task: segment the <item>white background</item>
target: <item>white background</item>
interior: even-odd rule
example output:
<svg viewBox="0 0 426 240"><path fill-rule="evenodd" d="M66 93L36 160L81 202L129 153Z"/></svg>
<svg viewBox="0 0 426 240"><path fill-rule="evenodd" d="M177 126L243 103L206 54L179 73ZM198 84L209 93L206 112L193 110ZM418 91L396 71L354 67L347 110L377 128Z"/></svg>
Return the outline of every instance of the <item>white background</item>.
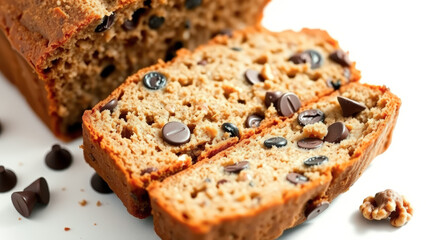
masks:
<svg viewBox="0 0 426 240"><path fill-rule="evenodd" d="M426 5L422 0L386 1L360 0L356 1L322 0L275 0L265 11L264 25L272 30L295 29L305 27L325 29L340 42L342 48L350 52L350 57L357 62L357 66L362 72L362 82L387 86L403 100L400 115L394 134L393 142L387 152L377 157L363 175L348 192L339 196L325 212L311 221L285 232L281 239L297 240L302 239L424 239L425 195L424 173L426 157L424 153L426 132L424 125L426 117L425 111L426 53ZM0 136L0 164L14 170L18 178L18 184L12 191L0 194L0 239L158 239L153 230L151 218L140 220L130 216L114 194L102 195L93 191L90 186L90 181L93 171L83 160L82 151L78 146L82 143L81 139L63 145L70 150L74 157L73 165L65 171L55 171L48 169L44 163L44 157L51 145L58 142L34 114L14 87L0 75L0 120L3 125L3 132ZM406 196L413 206L415 211L413 219L403 228L394 228L387 222L370 222L362 218L357 209L365 197L388 188L393 189ZM12 206L10 196L13 191L20 191L41 175L48 180L51 193L51 200L48 206L35 208L30 219L22 218ZM80 206L79 201L85 199L89 203L84 207ZM70 227L70 231L64 231L64 227ZM102 206L96 206L97 201L101 202Z"/></svg>

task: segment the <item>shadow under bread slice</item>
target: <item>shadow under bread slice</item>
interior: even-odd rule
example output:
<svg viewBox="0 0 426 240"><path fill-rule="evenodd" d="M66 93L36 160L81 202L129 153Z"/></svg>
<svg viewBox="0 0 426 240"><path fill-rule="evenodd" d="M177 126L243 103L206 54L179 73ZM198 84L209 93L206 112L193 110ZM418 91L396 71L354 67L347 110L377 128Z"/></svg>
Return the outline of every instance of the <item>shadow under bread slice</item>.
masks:
<svg viewBox="0 0 426 240"><path fill-rule="evenodd" d="M170 62L158 64L142 70L132 76L106 99L84 114L83 121L83 146L85 159L109 185L122 201L130 213L138 217L146 217L151 213L146 188L152 181L161 180L191 165L200 159L208 158L269 125L269 119L282 115L288 116L297 111L299 107L320 97L331 93L340 86L359 79L359 73L335 41L325 31L304 29L300 32L286 31L279 33L273 33L258 27L234 33L232 38L220 36L193 52L180 51L177 58ZM346 62L336 61L336 54L343 57Z"/></svg>
<svg viewBox="0 0 426 240"><path fill-rule="evenodd" d="M332 94L306 106L291 117L281 119L274 125L244 140L211 158L199 162L188 169L168 178L162 182L152 183L148 189L153 210L155 230L162 239L224 239L231 236L235 239L276 239L285 230L312 218L324 211L335 197L348 189L359 177L375 156L386 150L389 145L401 102L399 98L392 94L387 88L353 83Z"/></svg>

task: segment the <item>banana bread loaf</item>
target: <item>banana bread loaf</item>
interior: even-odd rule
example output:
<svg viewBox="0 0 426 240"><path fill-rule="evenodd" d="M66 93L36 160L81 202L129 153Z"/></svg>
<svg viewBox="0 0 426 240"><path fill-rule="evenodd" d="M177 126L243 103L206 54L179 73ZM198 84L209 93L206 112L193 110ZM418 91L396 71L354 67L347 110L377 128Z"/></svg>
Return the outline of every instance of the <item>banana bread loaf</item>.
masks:
<svg viewBox="0 0 426 240"><path fill-rule="evenodd" d="M154 182L148 187L153 213L155 230L162 239L257 239L261 240L274 239L280 236L284 230L313 218L326 209L333 199L352 185L376 155L380 154L389 146L393 129L395 125L401 101L386 88L352 83L335 93L307 106L289 118L277 119L276 124L224 151L211 158L199 162L190 168L168 178L162 182Z"/></svg>
<svg viewBox="0 0 426 240"><path fill-rule="evenodd" d="M244 139L269 124L269 120L279 115L288 116L297 111L300 106L332 92L340 86L359 79L359 73L335 41L323 31L306 29L299 32L287 31L279 33L272 33L259 27L234 33L232 38L225 36L218 36L211 43L201 47L192 53L183 50L178 52L178 57L171 62L158 64L140 71L132 76L106 99L84 114L83 119L83 146L85 159L109 185L122 201L130 213L138 217L147 217L150 213L149 203L146 188L152 181L161 180L191 165L202 158L208 158L235 143L240 139ZM345 58L344 62L336 60Z"/></svg>
<svg viewBox="0 0 426 240"><path fill-rule="evenodd" d="M81 134L81 117L84 110L92 107L100 100L104 98L130 75L142 67L156 63L158 59L169 59L174 57L176 50L182 47L193 48L206 41L218 33L230 34L229 30L255 24L260 20L263 8L269 0L239 0L235 1L217 0L139 0L117 1L95 0L52 0L38 1L16 0L1 0L0 5L0 71L18 87L34 110L56 135L66 141Z"/></svg>

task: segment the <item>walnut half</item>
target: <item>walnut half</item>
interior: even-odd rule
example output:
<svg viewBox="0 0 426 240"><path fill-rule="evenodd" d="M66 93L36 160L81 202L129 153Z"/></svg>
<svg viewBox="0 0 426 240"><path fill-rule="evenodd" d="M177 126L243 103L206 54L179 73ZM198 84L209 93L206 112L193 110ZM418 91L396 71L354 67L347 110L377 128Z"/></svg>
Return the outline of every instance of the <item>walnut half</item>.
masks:
<svg viewBox="0 0 426 240"><path fill-rule="evenodd" d="M413 210L409 202L403 196L392 190L388 189L381 192L376 193L375 197L370 196L364 199L363 203L359 208L362 214L366 219L373 220L380 220L389 218L392 225L396 227L400 227L406 224L411 218L413 214Z"/></svg>

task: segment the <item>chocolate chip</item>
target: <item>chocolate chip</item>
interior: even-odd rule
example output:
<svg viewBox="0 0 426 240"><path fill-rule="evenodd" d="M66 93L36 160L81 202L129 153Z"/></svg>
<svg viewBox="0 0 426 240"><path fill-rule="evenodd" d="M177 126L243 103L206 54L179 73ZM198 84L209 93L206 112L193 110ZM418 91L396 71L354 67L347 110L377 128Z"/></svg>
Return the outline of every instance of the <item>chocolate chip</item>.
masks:
<svg viewBox="0 0 426 240"><path fill-rule="evenodd" d="M165 86L167 81L165 76L162 74L158 72L150 72L146 74L145 74L143 78L143 83L145 87L151 90L158 90L164 87Z"/></svg>
<svg viewBox="0 0 426 240"><path fill-rule="evenodd" d="M320 165L326 162L328 162L328 157L324 156L315 156L310 158L309 158L304 161L304 164L307 166L315 166Z"/></svg>
<svg viewBox="0 0 426 240"><path fill-rule="evenodd" d="M72 161L72 157L69 151L65 149L61 148L61 146L57 144L53 145L50 152L46 155L45 160L46 165L50 168L56 170L62 170L67 168L71 165Z"/></svg>
<svg viewBox="0 0 426 240"><path fill-rule="evenodd" d="M239 134L239 130L236 125L235 125L231 123L225 123L222 125L222 129L226 132L230 133L230 136L233 137L237 137L241 136Z"/></svg>
<svg viewBox="0 0 426 240"><path fill-rule="evenodd" d="M195 8L201 5L202 4L202 0L186 0L185 2L185 6L187 9L191 9L190 10Z"/></svg>
<svg viewBox="0 0 426 240"><path fill-rule="evenodd" d="M99 33L107 30L111 27L114 22L115 18L115 13L112 13L112 14L108 16L104 16L102 22L95 28L95 32Z"/></svg>
<svg viewBox="0 0 426 240"><path fill-rule="evenodd" d="M297 143L297 144L299 148L310 149L314 149L318 148L322 146L323 142L321 139L315 138L304 138L306 139L299 140Z"/></svg>
<svg viewBox="0 0 426 240"><path fill-rule="evenodd" d="M327 79L327 82L328 86L333 88L335 90L339 90L341 86L341 82L342 81L338 80L335 82L333 82L333 81L329 79L328 81Z"/></svg>
<svg viewBox="0 0 426 240"><path fill-rule="evenodd" d="M199 65L204 66L208 64L208 61L205 59L200 60L198 63L197 61L197 65Z"/></svg>
<svg viewBox="0 0 426 240"><path fill-rule="evenodd" d="M226 166L224 167L224 171L230 173L238 173L243 170L249 167L249 162L247 161L240 161L242 162L238 162L232 165Z"/></svg>
<svg viewBox="0 0 426 240"><path fill-rule="evenodd" d="M143 169L140 174L142 176L146 174L150 174L150 173L158 171L158 168L154 167L150 167Z"/></svg>
<svg viewBox="0 0 426 240"><path fill-rule="evenodd" d="M253 85L260 82L263 82L264 80L263 78L257 70L248 69L245 73L245 78L247 82Z"/></svg>
<svg viewBox="0 0 426 240"><path fill-rule="evenodd" d="M31 214L34 207L37 202L37 198L34 192L27 192L23 191L25 192L16 192L12 193L11 198L13 204L16 210L23 216L28 218Z"/></svg>
<svg viewBox="0 0 426 240"><path fill-rule="evenodd" d="M301 106L301 103L298 97L293 93L285 93L277 100L276 105L278 112L283 116L287 117L291 115L299 110Z"/></svg>
<svg viewBox="0 0 426 240"><path fill-rule="evenodd" d="M220 185L229 182L225 179L222 179L218 181L216 185L218 187Z"/></svg>
<svg viewBox="0 0 426 240"><path fill-rule="evenodd" d="M139 22L140 17L146 12L145 8L138 8L132 15L132 19L124 21L122 27L125 31L129 31L135 29L137 25Z"/></svg>
<svg viewBox="0 0 426 240"><path fill-rule="evenodd" d="M35 193L37 200L39 203L46 205L49 203L50 197L50 193L48 185L46 179L42 177L40 177L40 178L36 180L23 190L25 191L23 192L31 192Z"/></svg>
<svg viewBox="0 0 426 240"><path fill-rule="evenodd" d="M152 0L144 0L143 4L144 2L144 6L149 7L151 7Z"/></svg>
<svg viewBox="0 0 426 240"><path fill-rule="evenodd" d="M339 49L330 54L329 57L331 60L343 66L344 67L349 67L351 66L351 62L347 54L343 51Z"/></svg>
<svg viewBox="0 0 426 240"><path fill-rule="evenodd" d="M104 105L104 106L100 108L100 112L102 112L106 110L110 110L108 111L113 112L116 107L118 103L119 102L115 99L110 100L107 104Z"/></svg>
<svg viewBox="0 0 426 240"><path fill-rule="evenodd" d="M328 132L326 136L324 137L324 141L330 142L333 143L338 143L343 140L347 138L349 134L349 130L346 127L344 123L340 122L335 122L328 127Z"/></svg>
<svg viewBox="0 0 426 240"><path fill-rule="evenodd" d="M111 64L111 65L106 66L102 71L100 74L100 75L102 78L106 78L112 74L115 70L116 69L114 65Z"/></svg>
<svg viewBox="0 0 426 240"><path fill-rule="evenodd" d="M317 109L310 109L302 112L298 115L298 121L301 126L305 126L311 124L313 124L319 122L323 122L325 118L325 116L323 112Z"/></svg>
<svg viewBox="0 0 426 240"><path fill-rule="evenodd" d="M321 54L314 50L307 50L305 51L300 53L294 54L291 58L290 56L289 61L293 62L295 64L303 64L310 63L311 67L311 69L315 69L320 67L322 65L323 61L321 55Z"/></svg>
<svg viewBox="0 0 426 240"><path fill-rule="evenodd" d="M158 16L154 15L150 17L148 21L148 26L152 29L158 29L162 26L165 21L165 18L160 16Z"/></svg>
<svg viewBox="0 0 426 240"><path fill-rule="evenodd" d="M308 182L309 179L305 176L301 174L292 172L287 174L286 179L290 182L296 185L298 184L302 184Z"/></svg>
<svg viewBox="0 0 426 240"><path fill-rule="evenodd" d="M273 138L266 139L264 142L264 146L268 148L272 148L274 146L278 148L283 147L287 145L287 140L285 138L281 137L271 137Z"/></svg>
<svg viewBox="0 0 426 240"><path fill-rule="evenodd" d="M14 188L17 182L17 178L14 172L10 170L5 168L4 166L0 165L0 193L6 192Z"/></svg>
<svg viewBox="0 0 426 240"><path fill-rule="evenodd" d="M265 103L266 107L269 107L270 105L275 103L283 94L281 91L267 91L265 95Z"/></svg>
<svg viewBox="0 0 426 240"><path fill-rule="evenodd" d="M305 215L308 221L316 217L321 213L327 209L329 205L329 203L327 202L321 202L321 203L314 205L309 205L305 211Z"/></svg>
<svg viewBox="0 0 426 240"><path fill-rule="evenodd" d="M191 134L189 128L184 124L180 122L173 121L164 125L162 129L162 136L165 141L170 144L175 145L180 145L186 143L190 141Z"/></svg>
<svg viewBox="0 0 426 240"><path fill-rule="evenodd" d="M242 51L242 48L238 47L231 47L231 50L236 51Z"/></svg>
<svg viewBox="0 0 426 240"><path fill-rule="evenodd" d="M104 194L112 193L113 192L106 182L96 173L95 172L91 178L91 182L90 180L91 186L96 192Z"/></svg>
<svg viewBox="0 0 426 240"><path fill-rule="evenodd" d="M340 96L337 97L337 98L342 110L343 114L344 117L348 117L358 113L366 109L366 106L363 104L348 98Z"/></svg>
<svg viewBox="0 0 426 240"><path fill-rule="evenodd" d="M251 128L255 128L259 127L261 122L264 118L263 116L257 115L255 114L251 114L253 115L248 116L246 120L246 127Z"/></svg>
<svg viewBox="0 0 426 240"><path fill-rule="evenodd" d="M191 26L191 21L189 20L185 20L184 25L185 29L190 29L192 25Z"/></svg>

